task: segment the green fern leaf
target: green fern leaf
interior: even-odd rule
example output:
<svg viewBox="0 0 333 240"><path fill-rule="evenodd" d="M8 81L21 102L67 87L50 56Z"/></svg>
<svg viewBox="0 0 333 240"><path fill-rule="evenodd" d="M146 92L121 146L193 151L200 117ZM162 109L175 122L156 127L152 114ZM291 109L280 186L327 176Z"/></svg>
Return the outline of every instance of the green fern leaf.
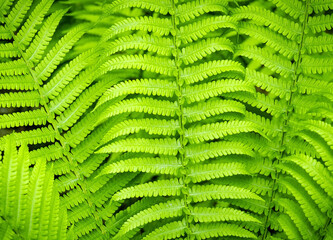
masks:
<svg viewBox="0 0 333 240"><path fill-rule="evenodd" d="M154 119L134 119L132 120L127 120L122 122L118 124L112 128L110 130L103 139L101 143L102 144L106 143L122 135L126 135L135 133L143 130L150 134L155 134L168 136L175 135L178 129L179 129L179 125L178 121L172 120L168 120L162 119L164 120Z"/></svg>
<svg viewBox="0 0 333 240"><path fill-rule="evenodd" d="M156 220L180 216L184 207L185 207L184 202L177 199L178 200L171 200L167 202L154 205L151 207L140 212L127 220L124 224L119 231L118 235L119 237L129 231L134 229L135 228L139 227ZM117 239L117 236L114 238Z"/></svg>
<svg viewBox="0 0 333 240"><path fill-rule="evenodd" d="M106 41L121 33L132 30L142 30L152 32L159 35L160 36L164 36L170 34L168 33L173 33L172 29L172 24L170 20L171 19L165 19L154 17L148 17L144 16L146 17L131 18L123 20L123 21L116 24L106 31L103 38L103 41Z"/></svg>
<svg viewBox="0 0 333 240"><path fill-rule="evenodd" d="M138 98L136 99L132 99L124 100L108 108L109 109L105 112L106 113L101 115L99 120L100 122L110 117L126 112L133 112L131 111L143 112L151 114L166 116L173 116L175 115L178 108L177 107L177 103L163 100L157 100L150 98Z"/></svg>
<svg viewBox="0 0 333 240"><path fill-rule="evenodd" d="M201 202L209 200L228 199L252 199L261 200L263 199L250 191L246 189L236 187L219 185L195 185L190 189L189 194L189 195L193 200L195 202Z"/></svg>
<svg viewBox="0 0 333 240"><path fill-rule="evenodd" d="M244 121L234 121L230 122L218 122L211 124L199 126L194 128L190 128L185 132L185 136L189 141L191 144L194 143L202 143L200 142L223 138L224 136L229 135L235 134L243 132L260 132L258 126L250 122Z"/></svg>
<svg viewBox="0 0 333 240"><path fill-rule="evenodd" d="M144 172L160 174L168 174L177 175L178 171L182 165L178 159L173 157L161 157L159 158L132 158L113 163L104 168L100 174L111 173L134 172L141 171L139 172Z"/></svg>
<svg viewBox="0 0 333 240"><path fill-rule="evenodd" d="M323 31L332 29L333 25L333 15L320 15L322 16L317 16L309 17L307 26L310 28L313 33L321 32Z"/></svg>
<svg viewBox="0 0 333 240"><path fill-rule="evenodd" d="M22 126L43 125L45 125L48 116L44 109L37 109L36 110L23 112L19 112L10 114L1 115L0 118L0 128L8 128Z"/></svg>
<svg viewBox="0 0 333 240"><path fill-rule="evenodd" d="M188 176L192 181L194 183L200 182L222 177L233 176L239 174L245 175L249 174L244 165L245 164L237 163L219 163L213 164L206 164L196 165L194 166L189 168L189 171Z"/></svg>
<svg viewBox="0 0 333 240"><path fill-rule="evenodd" d="M236 28L234 19L228 16L218 16L214 17L211 17L200 20L197 22L190 24L184 26L179 28L179 40L186 44L186 43L190 43L202 38L209 33L218 29L225 28L229 28L234 29Z"/></svg>
<svg viewBox="0 0 333 240"><path fill-rule="evenodd" d="M158 154L171 155L176 155L180 147L179 143L176 139L172 138L158 139L137 139L127 139L112 143L104 147L97 151L97 153L120 152L130 151L131 152L145 152Z"/></svg>
<svg viewBox="0 0 333 240"><path fill-rule="evenodd" d="M318 57L304 56L302 60L301 67L305 74L320 74L332 71L333 67L333 62L331 57L326 58L324 57Z"/></svg>
<svg viewBox="0 0 333 240"><path fill-rule="evenodd" d="M125 188L113 195L113 199L116 201L123 200L128 198L141 197L172 196L179 196L181 191L181 189L184 185L180 180L176 178L176 179L163 180L159 180L154 182L151 182L134 186L134 187Z"/></svg>
<svg viewBox="0 0 333 240"><path fill-rule="evenodd" d="M127 50L132 48L134 49L138 49L147 50L151 52L155 52L159 54L159 55L168 56L172 55L173 51L175 48L171 40L172 39L152 36L149 35L145 36L135 35L132 35L128 36L124 36L109 43L106 48L107 48L107 54L110 55L114 54L118 52Z"/></svg>
<svg viewBox="0 0 333 240"><path fill-rule="evenodd" d="M125 8L136 7L148 9L155 12L158 12L165 15L165 14L172 13L170 1L162 1L156 2L152 0L147 0L141 1L133 0L127 1L121 0L117 0L110 4L105 5L106 11L109 14L111 14Z"/></svg>
<svg viewBox="0 0 333 240"><path fill-rule="evenodd" d="M194 83L199 82L211 76L213 76L223 72L230 71L234 71L243 74L244 70L240 64L236 62L229 60L223 60L219 61L214 61L206 62L197 66L190 67L186 68L182 71L180 76L182 80L184 80L186 84L190 84Z"/></svg>
<svg viewBox="0 0 333 240"><path fill-rule="evenodd" d="M191 213L193 216L195 222L210 222L231 221L247 221L260 222L259 220L246 213L242 211L231 208L218 208L198 207L194 207Z"/></svg>
<svg viewBox="0 0 333 240"><path fill-rule="evenodd" d="M159 96L172 97L174 94L177 88L176 84L167 80L153 79L136 79L138 80L125 81L118 84L107 90L100 99L97 106L101 105L106 102L115 98L123 95L134 94L144 94L149 96L153 95L154 96Z"/></svg>
<svg viewBox="0 0 333 240"><path fill-rule="evenodd" d="M252 19L256 22L260 23L260 25L264 25L277 32L283 35L292 40L295 40L296 37L301 35L301 27L300 25L278 15L263 8L252 6L243 6L238 8L233 11L233 18L240 19L244 18L248 19Z"/></svg>
<svg viewBox="0 0 333 240"><path fill-rule="evenodd" d="M162 238L165 239L174 239L179 238L179 237L184 235L186 226L184 221L177 221L173 222L166 224L150 233L142 239L145 240L157 240Z"/></svg>
<svg viewBox="0 0 333 240"><path fill-rule="evenodd" d="M196 236L197 239L206 239L214 237L220 237L233 236L245 238L254 238L252 239L258 238L253 233L240 227L239 226L234 224L218 223L211 224L209 223L204 223L200 224L197 224L193 226L191 230L192 234Z"/></svg>
<svg viewBox="0 0 333 240"><path fill-rule="evenodd" d="M129 56L125 56L115 57L105 63L102 67L102 68L108 70L106 71L111 71L117 69L124 69L128 68L145 69L145 70L170 76L174 76L175 74L175 66L174 61L167 59L158 57L154 57L146 55L131 55Z"/></svg>
<svg viewBox="0 0 333 240"><path fill-rule="evenodd" d="M226 141L222 142L216 142L199 144L195 145L191 145L187 148L186 149L186 157L192 161L195 162L201 162L211 158L232 154L242 154L246 155L253 156L253 152L252 152L251 148L248 147L238 142L229 142Z"/></svg>
<svg viewBox="0 0 333 240"><path fill-rule="evenodd" d="M184 90L183 95L186 100L188 103L197 102L211 98L230 92L235 92L242 91L247 92L254 93L254 88L248 84L245 84L244 82L237 80L231 79L228 79L224 80L219 80L206 83L204 83L192 86L188 86L184 88Z"/></svg>

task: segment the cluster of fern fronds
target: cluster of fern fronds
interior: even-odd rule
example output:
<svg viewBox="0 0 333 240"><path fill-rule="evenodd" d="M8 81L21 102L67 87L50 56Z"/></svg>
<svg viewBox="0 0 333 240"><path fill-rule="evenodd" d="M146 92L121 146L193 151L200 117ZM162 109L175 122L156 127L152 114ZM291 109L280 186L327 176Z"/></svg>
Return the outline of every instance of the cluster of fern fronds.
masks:
<svg viewBox="0 0 333 240"><path fill-rule="evenodd" d="M155 240L170 239L288 239L333 240L333 13L333 0L323 0L90 0L0 0L0 152L0 239L112 239L116 240L133 239Z"/></svg>

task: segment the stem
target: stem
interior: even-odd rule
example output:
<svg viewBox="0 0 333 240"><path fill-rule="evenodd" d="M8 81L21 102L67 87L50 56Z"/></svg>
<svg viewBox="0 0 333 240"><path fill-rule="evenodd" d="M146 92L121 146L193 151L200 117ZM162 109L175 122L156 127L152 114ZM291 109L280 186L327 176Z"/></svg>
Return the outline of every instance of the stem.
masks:
<svg viewBox="0 0 333 240"><path fill-rule="evenodd" d="M179 119L179 134L180 148L178 156L180 158L182 165L182 174L181 178L183 181L184 186L182 196L183 194L183 198L185 205L185 209L184 213L185 217L186 227L188 231L186 239L190 239L190 226L189 228L190 223L189 219L190 215L189 203L188 194L189 194L188 187L187 175L188 161L185 157L185 150L186 142L184 134L185 134L185 129L184 112L183 107L184 109L184 98L182 94L182 89L184 83L180 76L180 72L181 68L180 66L182 62L179 59L179 54L178 43L179 39L177 39L178 33L179 32L177 24L176 15L175 17L176 11L176 7L175 0L172 0L172 6L173 10L172 19L173 28L175 31L173 38L173 44L175 48L175 52L174 59L176 67L177 74L176 75L176 80L178 89L177 90L177 102L179 107L179 111L178 115Z"/></svg>

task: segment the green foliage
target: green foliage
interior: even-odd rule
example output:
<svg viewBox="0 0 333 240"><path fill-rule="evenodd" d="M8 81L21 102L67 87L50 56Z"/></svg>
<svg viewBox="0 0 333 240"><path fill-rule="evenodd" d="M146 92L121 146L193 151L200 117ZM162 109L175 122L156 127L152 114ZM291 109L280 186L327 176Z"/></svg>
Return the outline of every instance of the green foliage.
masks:
<svg viewBox="0 0 333 240"><path fill-rule="evenodd" d="M329 240L333 234L333 105L332 18L333 2L328 0L159 0L54 1L50 0L0 0L0 126L1 130L0 145L0 239L244 239L290 239Z"/></svg>

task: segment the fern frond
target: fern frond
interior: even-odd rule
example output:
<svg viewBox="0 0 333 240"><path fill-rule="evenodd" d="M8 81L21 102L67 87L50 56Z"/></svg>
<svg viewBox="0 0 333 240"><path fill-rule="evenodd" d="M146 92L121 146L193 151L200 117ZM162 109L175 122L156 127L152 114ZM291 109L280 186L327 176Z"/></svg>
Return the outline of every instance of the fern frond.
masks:
<svg viewBox="0 0 333 240"><path fill-rule="evenodd" d="M58 159L62 157L64 148L63 150L62 146L58 143L55 143L55 144L35 150L30 152L30 160L32 164L35 164L38 159L42 159L43 158L47 160L45 161L50 161ZM54 166L53 171L56 175L55 168Z"/></svg>
<svg viewBox="0 0 333 240"><path fill-rule="evenodd" d="M180 216L182 213L182 211L185 206L184 202L177 199L178 200L171 200L167 202L154 205L153 206L138 213L132 217L127 220L120 229L117 236L114 236L116 240L118 236L120 237L127 232L151 222L156 220L174 217Z"/></svg>
<svg viewBox="0 0 333 240"><path fill-rule="evenodd" d="M143 152L159 154L170 155L176 155L180 147L179 143L176 139L172 138L158 139L141 139L131 138L133 139L128 139L117 141L119 142L112 143L98 150L97 153L123 152L129 151L132 152Z"/></svg>
<svg viewBox="0 0 333 240"><path fill-rule="evenodd" d="M316 13L323 11L330 10L328 9L333 9L333 3L329 0L311 0L310 4L312 8L313 8Z"/></svg>
<svg viewBox="0 0 333 240"><path fill-rule="evenodd" d="M70 147L74 148L77 146L88 137L91 132L94 128L94 125L90 124L93 122L94 124L96 121L95 114L99 114L104 111L104 108L99 108L98 111L92 112L91 112L86 115L78 122L68 131L64 134L64 139L65 145L69 145ZM114 117L114 123L116 123L121 119L124 117L121 114L120 116ZM103 138L105 133L103 130L103 133L101 137Z"/></svg>
<svg viewBox="0 0 333 240"><path fill-rule="evenodd" d="M55 113L59 115L67 108L68 108L71 103L75 101L78 96L87 88L91 85L93 86L92 82L102 75L104 74L100 72L99 66L91 66L80 74L66 85L60 92L55 95L57 95L54 99L50 101L49 106L49 111ZM112 79L114 80L109 79L111 85L117 81L117 79Z"/></svg>
<svg viewBox="0 0 333 240"><path fill-rule="evenodd" d="M121 190L114 195L113 196L113 200L117 201L126 199L130 198L143 197L170 196L179 196L181 192L182 187L184 187L184 184L179 179L175 178L176 179L162 180L158 180L154 182L144 183L146 184L141 184L131 187L125 188Z"/></svg>
<svg viewBox="0 0 333 240"><path fill-rule="evenodd" d="M204 100L222 95L225 93L232 92L237 92L242 91L247 92L254 93L254 88L250 85L241 81L233 79L224 79L226 80L221 80L213 81L192 86L186 86L183 91L183 95L186 100L188 103L197 102Z"/></svg>
<svg viewBox="0 0 333 240"><path fill-rule="evenodd" d="M34 79L30 76L24 76L21 75L17 76L9 76L5 78L2 78L1 82L0 89L13 90L35 90L35 84Z"/></svg>
<svg viewBox="0 0 333 240"><path fill-rule="evenodd" d="M76 27L67 33L49 52L46 56L36 67L35 72L36 70L35 77L38 82L43 81L45 81L51 74L55 69L56 67L64 57L65 55L72 47L82 36L87 29L88 26L83 24L83 25Z"/></svg>
<svg viewBox="0 0 333 240"><path fill-rule="evenodd" d="M184 235L185 233L186 225L184 221L176 221L164 225L161 227L157 229L156 229L143 238L143 240L157 240L162 238L165 239L175 239L180 237Z"/></svg>
<svg viewBox="0 0 333 240"><path fill-rule="evenodd" d="M284 198L280 198L278 204L279 205L283 207L285 212L289 215L293 222L296 226L302 236L302 238L309 239L310 239L316 236L316 234L314 230L307 219L306 218L299 205L292 200L291 200Z"/></svg>
<svg viewBox="0 0 333 240"><path fill-rule="evenodd" d="M287 188L289 192L293 195L299 204L303 211L305 215L309 220L314 229L317 230L322 226L325 224L326 218L325 214L321 212L320 208L316 205L316 204L309 196L305 190L301 188L294 179L288 178L281 178L280 176L279 180L279 184L280 184Z"/></svg>
<svg viewBox="0 0 333 240"><path fill-rule="evenodd" d="M0 76L11 76L27 74L28 73L28 69L24 61L25 60L20 59L19 60L15 60L10 62L1 62L0 65Z"/></svg>
<svg viewBox="0 0 333 240"><path fill-rule="evenodd" d="M331 124L323 122L324 121L314 120L307 120L300 124L304 129L307 128L307 130L312 131L317 134L325 140L325 141L331 148L333 151L333 140L332 142L333 134L333 128Z"/></svg>
<svg viewBox="0 0 333 240"><path fill-rule="evenodd" d="M231 208L221 208L199 207L194 207L192 211L191 210L191 214L193 217L195 222L210 222L231 221L245 221L260 222L259 220L246 213L242 211Z"/></svg>
<svg viewBox="0 0 333 240"><path fill-rule="evenodd" d="M19 49L12 43L3 43L5 44L0 44L0 57L3 58L10 58L19 57L20 55Z"/></svg>
<svg viewBox="0 0 333 240"><path fill-rule="evenodd" d="M161 119L163 120L155 119L151 119L145 118L147 119L136 119L123 121L112 128L109 131L102 140L101 144L104 144L122 135L126 135L135 133L143 130L150 134L155 134L168 136L175 135L178 129L179 129L179 125L178 121L174 120L169 120Z"/></svg>
<svg viewBox="0 0 333 240"><path fill-rule="evenodd" d="M253 154L252 149L239 142L232 142L225 141L221 142L216 142L193 145L188 145L190 146L186 148L186 157L192 161L195 162L201 162L211 158L232 154L242 154L246 155L253 156Z"/></svg>
<svg viewBox="0 0 333 240"><path fill-rule="evenodd" d="M106 48L106 55L112 55L118 52L123 51L130 49L136 49L147 50L151 52L155 52L160 55L166 56L170 56L175 48L171 39L169 38L165 38L147 35L142 36L134 34L136 35L124 36L119 38L109 43Z"/></svg>
<svg viewBox="0 0 333 240"><path fill-rule="evenodd" d="M107 4L104 6L106 10L105 11L109 14L116 12L125 8L136 7L147 9L156 12L158 12L165 15L165 14L172 13L172 6L170 1L165 0L157 2L153 0L146 0L142 1L132 0L128 1L122 0L117 0L110 4Z"/></svg>
<svg viewBox="0 0 333 240"><path fill-rule="evenodd" d="M121 33L132 30L141 30L151 32L160 36L165 36L170 34L170 33L174 34L172 24L170 19L165 19L154 17L149 17L145 16L143 17L133 18L129 18L117 23L110 28L106 31L103 37L103 41L106 41L112 38Z"/></svg>
<svg viewBox="0 0 333 240"><path fill-rule="evenodd" d="M324 36L312 37L308 37L304 39L304 46L308 54L318 53L325 52L333 51L333 37L330 35L322 35Z"/></svg>
<svg viewBox="0 0 333 240"><path fill-rule="evenodd" d="M13 92L5 93L0 95L0 106L3 107L38 107L40 103L41 99L39 93L36 91L28 91L26 92Z"/></svg>
<svg viewBox="0 0 333 240"><path fill-rule="evenodd" d="M225 72L233 71L237 72L242 75L244 74L244 70L242 66L237 62L230 60L219 60L217 61L211 61L195 66L185 68L180 74L181 79L185 81L186 84L190 84L194 83L199 82L209 77Z"/></svg>
<svg viewBox="0 0 333 240"><path fill-rule="evenodd" d="M194 23L183 26L179 28L179 40L186 44L187 43L191 43L201 38L202 38L209 33L222 28L227 28L236 29L235 21L232 17L228 16L214 16L216 17L211 17L205 18Z"/></svg>
<svg viewBox="0 0 333 240"><path fill-rule="evenodd" d="M261 132L256 124L250 122L244 121L231 121L229 122L218 122L211 124L204 125L192 128L190 128L186 131L184 136L188 139L190 143L200 143L206 141L218 139L222 138L227 135L231 135L244 132Z"/></svg>
<svg viewBox="0 0 333 240"><path fill-rule="evenodd" d="M332 57L321 57L309 56L305 55L302 59L301 67L304 73L309 74L320 74L333 71L333 62Z"/></svg>
<svg viewBox="0 0 333 240"><path fill-rule="evenodd" d="M326 195L325 191L319 187L318 186L316 182L308 175L304 174L304 172L300 169L290 164L282 163L278 165L278 168L280 168L284 171L291 175L307 192L313 200L323 212L328 212L331 208L331 199L326 197L322 197Z"/></svg>
<svg viewBox="0 0 333 240"><path fill-rule="evenodd" d="M164 100L157 100L150 98L138 98L132 99L124 100L108 108L106 112L100 116L99 120L100 122L112 116L117 115L121 113L132 112L136 111L139 112L143 112L156 115L167 116L175 116L176 112L178 109L177 102L172 102Z"/></svg>
<svg viewBox="0 0 333 240"><path fill-rule="evenodd" d="M6 24L10 31L15 32L21 23L25 15L29 9L32 3L32 0L26 1L20 0L14 5L9 14L7 18Z"/></svg>
<svg viewBox="0 0 333 240"><path fill-rule="evenodd" d="M9 114L0 115L0 128L7 128L23 126L41 125L45 125L47 120L48 116L44 109L37 109L32 111L20 112Z"/></svg>
<svg viewBox="0 0 333 240"><path fill-rule="evenodd" d="M171 60L159 57L155 57L147 55L125 55L123 56L115 57L109 60L103 64L102 68L108 71L119 69L127 69L129 68L142 69L153 72L163 74L169 76L174 76L176 67L173 60Z"/></svg>
<svg viewBox="0 0 333 240"><path fill-rule="evenodd" d="M298 133L299 137L300 137L306 141L313 146L313 147L322 159L329 170L332 171L333 169L333 160L332 156L333 156L332 150L322 138L318 137L319 136L311 132L305 132L307 131Z"/></svg>
<svg viewBox="0 0 333 240"><path fill-rule="evenodd" d="M276 219L279 224L280 228L282 228L280 231L283 229L284 232L287 238L294 239L301 239L303 238L299 232L299 231L295 225L292 221L292 220L287 214L281 213Z"/></svg>
<svg viewBox="0 0 333 240"><path fill-rule="evenodd" d="M304 155L297 155L293 156L288 156L282 160L294 162L295 163L304 169L322 188L332 199L333 197L333 178L328 170L318 161L308 156Z"/></svg>
<svg viewBox="0 0 333 240"><path fill-rule="evenodd" d="M289 76L293 74L294 72L293 65L288 60L283 58L276 55L273 55L267 51L263 49L253 46L241 46L235 51L235 55L237 56L241 55L255 60L258 61L273 71L278 73L287 78Z"/></svg>
<svg viewBox="0 0 333 240"><path fill-rule="evenodd" d="M8 13L8 11L13 3L13 0L6 0L2 2L0 8L1 13L3 16L1 16L1 22L4 22L5 19L4 18L5 15L9 14Z"/></svg>
<svg viewBox="0 0 333 240"><path fill-rule="evenodd" d="M332 93L333 91L333 84L328 82L324 80L315 79L300 75L298 79L298 91L300 91L302 93L310 94L318 92L320 93L328 91Z"/></svg>
<svg viewBox="0 0 333 240"><path fill-rule="evenodd" d="M297 44L293 41L289 40L271 30L264 27L249 23L245 22L239 24L239 33L248 35L264 43L268 46L272 48L280 53L289 59L298 55L297 47Z"/></svg>
<svg viewBox="0 0 333 240"><path fill-rule="evenodd" d="M3 161L0 167L1 174L0 181L1 220L4 220L7 224L15 229L15 237L37 239L56 239L59 234L64 236L66 227L61 221L66 221L66 215L61 217L60 215L62 211L60 207L58 192L54 189L53 182L53 175L46 168L45 161L40 161L33 167L31 175L29 172L29 154L27 146L22 146L17 154L15 139L12 135L6 142ZM6 239L10 239L14 232L6 231L0 234Z"/></svg>
<svg viewBox="0 0 333 240"><path fill-rule="evenodd" d="M238 94L230 93L224 95L229 96L249 104L250 105L259 109L263 112L267 112L269 114L275 115L279 116L282 113L286 112L286 108L285 104L281 101L276 100L262 93L258 92L257 92L254 97L253 95L246 92L238 92Z"/></svg>
<svg viewBox="0 0 333 240"><path fill-rule="evenodd" d="M56 119L58 123L57 124L57 128L66 130L70 127L75 123L76 123L80 116L89 108L91 104L93 104L104 91L109 88L112 83L107 79L103 80L105 81L102 80L98 82L94 85L81 94L76 100L68 109L64 111L62 115L57 118Z"/></svg>
<svg viewBox="0 0 333 240"><path fill-rule="evenodd" d="M45 0L41 0L33 10L24 24L21 28L17 35L18 44L21 45L28 45L35 34L37 30L36 28L42 21L44 17L47 13L53 3L53 1Z"/></svg>
<svg viewBox="0 0 333 240"><path fill-rule="evenodd" d="M262 200L262 198L248 190L247 189L230 186L218 185L194 185L189 191L189 195L193 200L195 202L201 202L209 200L228 199L251 199Z"/></svg>
<svg viewBox="0 0 333 240"><path fill-rule="evenodd" d="M206 13L213 12L219 12L226 13L227 9L226 10L227 2L225 1L211 0L207 1L197 0L195 1L189 2L185 2L177 7L177 8L175 16L179 17L180 22L186 22L196 18L197 17Z"/></svg>
<svg viewBox="0 0 333 240"><path fill-rule="evenodd" d="M189 172L187 176L190 178L193 183L195 183L223 177L238 175L245 175L249 174L249 173L244 165L245 164L234 162L236 163L230 163L202 164L193 166L189 168Z"/></svg>
<svg viewBox="0 0 333 240"><path fill-rule="evenodd" d="M121 82L118 84L107 90L99 100L97 106L101 105L106 102L110 100L123 95L134 94L142 94L150 96L159 96L172 97L177 89L176 84L167 80L153 79L138 79L134 80L130 80Z"/></svg>
<svg viewBox="0 0 333 240"><path fill-rule="evenodd" d="M333 25L333 15L331 14L327 15L311 16L309 17L307 25L313 33L316 33L332 29Z"/></svg>
<svg viewBox="0 0 333 240"><path fill-rule="evenodd" d="M187 65L195 62L196 61L201 59L217 51L220 51L225 50L231 52L233 52L233 48L232 44L230 40L226 38L207 38L209 39L204 39L198 42L196 42L189 46L182 49L182 51L179 55L179 58Z"/></svg>
<svg viewBox="0 0 333 240"><path fill-rule="evenodd" d="M197 224L192 227L191 230L192 234L198 239L207 239L215 237L226 237L231 236L256 239L258 237L251 232L235 224L219 223L213 223L215 224L207 223L200 223L202 224Z"/></svg>
<svg viewBox="0 0 333 240"><path fill-rule="evenodd" d="M292 40L296 40L296 37L300 36L302 32L301 30L301 26L297 23L291 21L265 9L260 7L252 6L243 6L238 8L233 11L233 17L237 19L252 19L258 24L267 26L271 29L283 35Z"/></svg>
<svg viewBox="0 0 333 240"><path fill-rule="evenodd" d="M164 201L164 198L160 197L155 197L157 198L144 198L130 205L125 209L108 219L106 225L109 230L110 234L110 235L114 235L118 232L120 228L128 219L129 218L144 210L149 208L152 206Z"/></svg>
<svg viewBox="0 0 333 240"><path fill-rule="evenodd" d="M263 89L281 98L286 98L284 99L289 100L290 95L290 91L289 87L291 83L287 80L289 79L284 79L284 81L279 81L281 80L270 76L253 70L247 69L246 72L245 76L245 80L250 82Z"/></svg>
<svg viewBox="0 0 333 240"><path fill-rule="evenodd" d="M276 4L277 7L282 10L289 15L295 19L301 18L301 20L303 19L305 14L306 14L306 9L304 5L301 1L297 0L288 1L286 0L272 0L273 3Z"/></svg>
<svg viewBox="0 0 333 240"><path fill-rule="evenodd" d="M89 63L93 62L94 56L93 51L88 51L83 53L74 59L62 69L53 77L44 85L41 91L42 95L50 99L54 99L65 86Z"/></svg>
<svg viewBox="0 0 333 240"><path fill-rule="evenodd" d="M0 128L5 128L0 139L0 202L0 238L23 239L112 239L116 240L163 239L325 239L331 231L333 191L333 150L332 63L331 58L333 46L330 31L332 27L332 3L328 0L272 0L268 1L172 0L155 2L151 0L116 0L112 1L72 0L53 4L53 0L2 0L0 4L0 46L1 106Z"/></svg>
<svg viewBox="0 0 333 240"><path fill-rule="evenodd" d="M11 134L15 137L14 138L17 146L19 146L23 144L23 143L28 144L37 144L50 142L54 142L54 141L56 137L56 133L52 127L53 126L47 126L49 127L44 127L32 130L14 133ZM0 140L3 143L6 139L9 136L6 136Z"/></svg>
<svg viewBox="0 0 333 240"><path fill-rule="evenodd" d="M233 180L232 177L228 178L225 178L217 179L217 183L222 184L233 185L233 186L245 188L256 194L265 195L272 190L272 185L268 179L268 178L263 177L259 177L253 178L250 176L243 175L241 176L237 176L237 181L235 176ZM265 171L271 173L273 169L272 166L266 166L269 164L265 163L261 165L259 163L257 167L258 168L263 168L260 172L260 174L270 175L266 173L265 172ZM251 171L251 168L246 170ZM270 167L272 168L270 170L269 167ZM253 169L252 167L252 170L254 173ZM268 169L264 169L264 168L268 168Z"/></svg>
<svg viewBox="0 0 333 240"><path fill-rule="evenodd" d="M102 170L100 174L112 173L133 172L144 172L160 174L166 174L177 175L178 171L182 165L178 158L172 157L161 157L157 158L131 158L126 160L122 160L118 162L110 164Z"/></svg>
<svg viewBox="0 0 333 240"><path fill-rule="evenodd" d="M39 62L42 58L43 54L45 51L60 21L64 15L67 11L68 10L59 10L54 13L46 20L35 38L29 47L26 51L25 56L27 63L28 64L32 63L35 64ZM29 41L31 37L26 37L27 35L25 36L21 36L23 37L19 40L24 42ZM24 41L26 40L24 38L29 38L29 40Z"/></svg>

